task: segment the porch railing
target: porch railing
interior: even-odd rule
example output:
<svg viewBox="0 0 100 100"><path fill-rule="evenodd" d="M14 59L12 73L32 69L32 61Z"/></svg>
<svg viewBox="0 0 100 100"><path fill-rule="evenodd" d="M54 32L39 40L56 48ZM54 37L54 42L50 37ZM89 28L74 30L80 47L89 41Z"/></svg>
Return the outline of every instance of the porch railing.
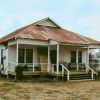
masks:
<svg viewBox="0 0 100 100"><path fill-rule="evenodd" d="M61 64L62 68L62 77L64 77L64 70L68 71L67 72L67 80L69 80L70 72L63 64Z"/></svg>
<svg viewBox="0 0 100 100"><path fill-rule="evenodd" d="M30 69L26 71L38 72L40 71L43 72L52 72L52 73L56 71L57 67L56 69L57 65L55 64L41 63L20 63L17 65L22 66L24 67L26 64L28 69ZM10 63L9 61L8 66L8 71L13 71L14 72L16 67L16 63Z"/></svg>
<svg viewBox="0 0 100 100"><path fill-rule="evenodd" d="M87 74L90 70L91 72L91 78L94 79L94 74L95 72L89 65L85 64L86 68L86 72Z"/></svg>
<svg viewBox="0 0 100 100"><path fill-rule="evenodd" d="M57 64L53 64L43 63L20 63L17 65L22 66L20 65L24 66L27 65L27 68L30 69L26 71L37 72L48 72L52 73L57 72ZM67 73L67 80L71 79L70 78L70 72L68 68L66 67L65 66L65 65L61 63L60 65L62 66L60 68L62 69L60 70L61 72L63 78L66 70ZM90 70L91 74L91 78L93 79L94 78L94 74L95 72L89 65L85 64L84 65L84 69L85 67L84 72L85 70L87 74ZM8 63L8 69L6 70L10 71L15 72L16 64L17 63Z"/></svg>

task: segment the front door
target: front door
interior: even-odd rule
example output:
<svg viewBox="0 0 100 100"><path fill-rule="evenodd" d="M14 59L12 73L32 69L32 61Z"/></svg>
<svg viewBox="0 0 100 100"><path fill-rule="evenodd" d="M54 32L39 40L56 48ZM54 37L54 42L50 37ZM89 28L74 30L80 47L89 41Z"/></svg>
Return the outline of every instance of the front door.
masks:
<svg viewBox="0 0 100 100"><path fill-rule="evenodd" d="M48 48L46 47L39 47L38 50L39 59L40 63L40 67L41 71L47 71L48 64L47 66L48 62Z"/></svg>
<svg viewBox="0 0 100 100"><path fill-rule="evenodd" d="M76 63L76 51L71 51L71 63Z"/></svg>
<svg viewBox="0 0 100 100"><path fill-rule="evenodd" d="M57 51L55 50L50 50L50 54L51 64L56 64L57 60L56 62L57 56ZM56 65L54 65L54 71L56 71Z"/></svg>
<svg viewBox="0 0 100 100"><path fill-rule="evenodd" d="M56 64L57 54L56 50L51 50L50 52L50 56L51 62L52 64Z"/></svg>

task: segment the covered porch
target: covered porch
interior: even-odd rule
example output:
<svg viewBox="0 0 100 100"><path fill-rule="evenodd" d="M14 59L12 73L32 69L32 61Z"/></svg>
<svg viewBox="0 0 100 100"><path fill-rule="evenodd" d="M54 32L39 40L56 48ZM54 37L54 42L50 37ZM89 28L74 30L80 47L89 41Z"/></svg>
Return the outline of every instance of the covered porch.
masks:
<svg viewBox="0 0 100 100"><path fill-rule="evenodd" d="M34 41L27 40L21 41L23 40L17 40L17 41L13 43L9 43L8 50L9 59L8 62L8 74L14 74L15 76L15 70L16 66L27 66L28 69L23 71L23 74L26 75L44 75L59 76L64 77L64 75L68 76L65 78L68 80L70 80L70 75L73 74L87 74L90 70L91 74L91 79L93 79L95 77L93 76L95 72L94 71L89 64L89 53L90 49L98 48L94 46L90 47L89 45L73 44L64 43L60 43L53 41L49 42L49 43L45 41L38 41L32 42ZM100 62L99 65L98 67L100 67Z"/></svg>

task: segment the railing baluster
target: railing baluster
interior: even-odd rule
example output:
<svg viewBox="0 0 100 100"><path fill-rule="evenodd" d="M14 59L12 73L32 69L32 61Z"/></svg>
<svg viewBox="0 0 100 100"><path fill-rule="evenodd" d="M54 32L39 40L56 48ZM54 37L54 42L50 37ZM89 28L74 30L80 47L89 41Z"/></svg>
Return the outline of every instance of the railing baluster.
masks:
<svg viewBox="0 0 100 100"><path fill-rule="evenodd" d="M64 68L62 66L62 77L64 77Z"/></svg>
<svg viewBox="0 0 100 100"><path fill-rule="evenodd" d="M52 74L54 71L54 64L52 64Z"/></svg>
<svg viewBox="0 0 100 100"><path fill-rule="evenodd" d="M67 79L69 82L69 73L68 71Z"/></svg>
<svg viewBox="0 0 100 100"><path fill-rule="evenodd" d="M92 70L91 78L93 79L94 77L93 72Z"/></svg>
<svg viewBox="0 0 100 100"><path fill-rule="evenodd" d="M35 71L34 68L34 62L33 65L33 73Z"/></svg>

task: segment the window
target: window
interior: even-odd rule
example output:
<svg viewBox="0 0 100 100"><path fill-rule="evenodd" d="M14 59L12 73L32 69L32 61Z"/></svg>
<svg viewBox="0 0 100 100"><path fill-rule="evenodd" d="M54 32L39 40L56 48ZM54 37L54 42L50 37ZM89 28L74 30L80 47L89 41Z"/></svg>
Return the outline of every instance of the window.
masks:
<svg viewBox="0 0 100 100"><path fill-rule="evenodd" d="M71 63L76 63L76 51L71 51ZM79 51L78 54L78 63L82 63L82 51Z"/></svg>
<svg viewBox="0 0 100 100"><path fill-rule="evenodd" d="M26 63L32 63L33 61L33 50L31 49L26 49Z"/></svg>
<svg viewBox="0 0 100 100"><path fill-rule="evenodd" d="M71 63L76 63L76 51L71 51Z"/></svg>
<svg viewBox="0 0 100 100"><path fill-rule="evenodd" d="M33 49L19 49L18 60L19 63L33 63Z"/></svg>
<svg viewBox="0 0 100 100"><path fill-rule="evenodd" d="M78 63L82 63L82 51L79 51L78 58Z"/></svg>
<svg viewBox="0 0 100 100"><path fill-rule="evenodd" d="M19 63L24 63L24 56L25 50L23 49L19 49L18 60Z"/></svg>
<svg viewBox="0 0 100 100"><path fill-rule="evenodd" d="M3 64L3 51L5 50L1 49L1 64Z"/></svg>

